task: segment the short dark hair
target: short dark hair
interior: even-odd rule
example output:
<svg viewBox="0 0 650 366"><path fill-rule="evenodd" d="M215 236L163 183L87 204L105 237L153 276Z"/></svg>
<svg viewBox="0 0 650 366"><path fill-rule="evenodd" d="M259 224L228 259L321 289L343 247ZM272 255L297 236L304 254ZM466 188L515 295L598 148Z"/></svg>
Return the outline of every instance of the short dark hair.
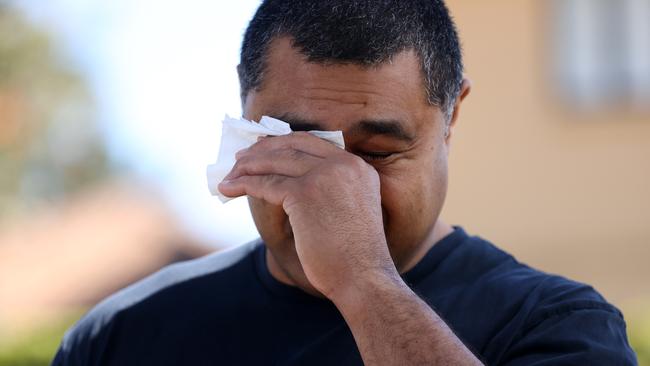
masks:
<svg viewBox="0 0 650 366"><path fill-rule="evenodd" d="M241 51L241 60L238 70L243 102L251 90L259 88L262 83L269 46L275 38L289 36L295 48L307 57L308 62L344 64L348 63L366 66L374 66L388 61L401 51L412 50L420 57L428 101L450 115L461 87L463 68L461 48L455 25L443 0L264 0L246 29Z"/></svg>

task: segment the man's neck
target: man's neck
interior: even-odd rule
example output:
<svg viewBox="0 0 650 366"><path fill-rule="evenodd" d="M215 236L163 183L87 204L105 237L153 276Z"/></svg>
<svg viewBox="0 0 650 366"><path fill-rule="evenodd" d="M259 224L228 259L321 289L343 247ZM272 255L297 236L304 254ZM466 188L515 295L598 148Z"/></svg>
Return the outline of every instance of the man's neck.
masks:
<svg viewBox="0 0 650 366"><path fill-rule="evenodd" d="M442 239L454 231L453 227L438 219L434 226L416 252L406 264L397 269L402 273L407 272L417 265L431 248ZM276 261L272 254L267 248L266 251L266 257L267 267L272 277L282 283L292 286L297 286L297 285Z"/></svg>
<svg viewBox="0 0 650 366"><path fill-rule="evenodd" d="M429 233L425 239L408 261L398 268L399 272L403 274L403 273L407 272L417 265L434 245L454 231L453 227L439 219L438 219L434 225L433 229Z"/></svg>

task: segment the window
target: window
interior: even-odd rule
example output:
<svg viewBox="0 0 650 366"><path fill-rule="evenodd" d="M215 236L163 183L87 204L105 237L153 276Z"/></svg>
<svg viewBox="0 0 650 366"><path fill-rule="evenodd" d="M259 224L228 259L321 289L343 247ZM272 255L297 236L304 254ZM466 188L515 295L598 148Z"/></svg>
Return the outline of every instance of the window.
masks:
<svg viewBox="0 0 650 366"><path fill-rule="evenodd" d="M563 99L579 108L590 109L619 106L643 109L650 109L650 0L552 0L551 20L552 64L555 86Z"/></svg>

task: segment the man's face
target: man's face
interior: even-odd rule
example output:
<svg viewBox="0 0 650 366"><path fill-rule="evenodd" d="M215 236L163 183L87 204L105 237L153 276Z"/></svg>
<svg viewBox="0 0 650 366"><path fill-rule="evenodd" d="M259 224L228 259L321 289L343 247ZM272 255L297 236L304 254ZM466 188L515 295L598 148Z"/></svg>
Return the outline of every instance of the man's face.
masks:
<svg viewBox="0 0 650 366"><path fill-rule="evenodd" d="M428 104L418 57L413 52L404 52L395 56L392 60L377 67L365 68L355 65L326 65L307 62L299 52L292 48L289 39L281 38L274 41L268 55L267 70L260 90L250 92L244 104L244 118L257 121L265 114L291 123L293 130L343 130L347 151L361 157L378 171L381 185L381 200L385 233L390 252L399 272L407 270L430 237L446 196L448 142L445 135L446 120L440 108ZM268 261L295 285L313 293L298 259L288 218L281 206L272 205L259 199L249 198L250 208L258 230L268 249Z"/></svg>

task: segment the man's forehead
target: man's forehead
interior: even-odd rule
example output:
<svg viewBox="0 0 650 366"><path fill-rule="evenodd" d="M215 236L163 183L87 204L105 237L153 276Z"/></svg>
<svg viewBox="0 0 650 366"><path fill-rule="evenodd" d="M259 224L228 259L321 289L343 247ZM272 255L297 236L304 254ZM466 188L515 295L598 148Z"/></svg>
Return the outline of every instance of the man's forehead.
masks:
<svg viewBox="0 0 650 366"><path fill-rule="evenodd" d="M392 137L405 141L413 139L423 120L431 124L434 108L428 102L417 56L407 53L400 54L389 63L371 67L310 62L292 46L289 38L277 39L269 55L261 87L250 92L245 104L245 113L248 118L255 119L265 114L291 123L295 130L342 130L349 134L364 135L380 135Z"/></svg>
<svg viewBox="0 0 650 366"><path fill-rule="evenodd" d="M328 81L334 82L339 81L348 82L353 81L362 87L367 83L372 84L375 80L380 79L385 82L398 83L414 87L423 101L426 101L426 90L419 57L413 50L404 50L392 56L384 62L373 65L367 65L356 62L341 60L310 60L294 46L290 37L279 37L270 43L270 47L265 61L265 68L261 88L269 81L284 84L291 84L296 80L300 86L317 85L324 78Z"/></svg>

